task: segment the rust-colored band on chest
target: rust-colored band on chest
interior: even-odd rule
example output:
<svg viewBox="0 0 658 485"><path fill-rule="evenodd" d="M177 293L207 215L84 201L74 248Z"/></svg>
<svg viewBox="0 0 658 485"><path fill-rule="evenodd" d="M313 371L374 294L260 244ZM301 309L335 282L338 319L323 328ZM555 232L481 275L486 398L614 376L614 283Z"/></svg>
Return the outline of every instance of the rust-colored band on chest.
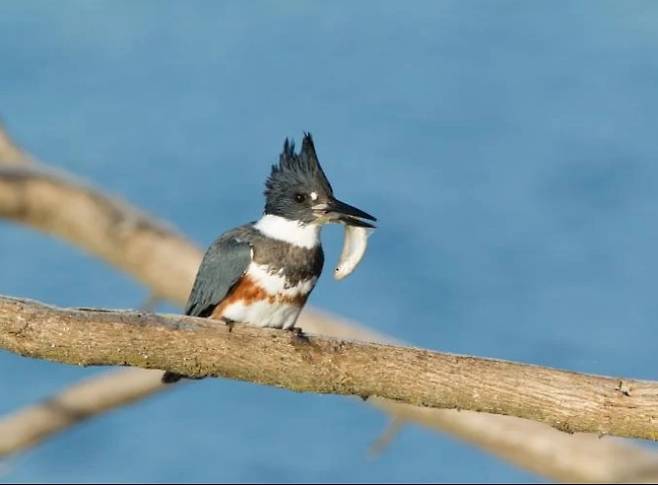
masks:
<svg viewBox="0 0 658 485"><path fill-rule="evenodd" d="M258 301L266 301L271 304L284 304L295 305L301 307L305 304L309 294L300 294L292 296L280 294L270 294L250 277L245 274L236 284L228 294L213 310L209 317L212 319L221 319L226 308L233 303L241 303L247 306Z"/></svg>

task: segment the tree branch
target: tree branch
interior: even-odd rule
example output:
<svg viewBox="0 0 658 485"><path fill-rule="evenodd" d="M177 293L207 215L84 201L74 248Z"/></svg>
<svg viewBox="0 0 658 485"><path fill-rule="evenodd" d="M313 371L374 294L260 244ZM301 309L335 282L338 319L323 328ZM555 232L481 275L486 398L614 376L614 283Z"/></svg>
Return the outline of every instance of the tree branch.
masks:
<svg viewBox="0 0 658 485"><path fill-rule="evenodd" d="M290 332L239 326L233 330L209 320L177 315L160 315L131 312L59 309L34 302L0 297L0 347L22 355L76 365L122 365L169 370L192 377L216 376L281 387L296 391L360 396L364 398L375 396L421 406L475 411L516 416L541 422L566 432L588 432L654 440L658 434L658 382L614 379L504 361L441 353L389 345L356 342L317 336L301 339Z"/></svg>
<svg viewBox="0 0 658 485"><path fill-rule="evenodd" d="M117 407L127 405L170 387L161 382L162 372L158 371L131 368L107 373L87 379L38 404L24 408L0 421L0 457L15 453L41 442L44 438L95 415L112 410Z"/></svg>
<svg viewBox="0 0 658 485"><path fill-rule="evenodd" d="M202 254L196 247L165 224L154 219L73 179L34 164L20 167L16 166L0 167L0 216L24 224L32 226L81 246L89 252L118 267L155 290L158 296L172 300L180 304L184 303L185 295L191 287Z"/></svg>
<svg viewBox="0 0 658 485"><path fill-rule="evenodd" d="M568 434L540 423L514 417L466 411L432 409L396 403L373 397L368 403L378 407L380 400L387 411L402 420L408 420L454 436L473 444L525 469L555 480L571 483L577 482L598 483L658 483L658 460L654 452L634 445L628 441L594 434Z"/></svg>
<svg viewBox="0 0 658 485"><path fill-rule="evenodd" d="M0 123L0 165L12 166L15 165L24 165L30 163L31 161L28 155L22 151L19 147L15 145Z"/></svg>

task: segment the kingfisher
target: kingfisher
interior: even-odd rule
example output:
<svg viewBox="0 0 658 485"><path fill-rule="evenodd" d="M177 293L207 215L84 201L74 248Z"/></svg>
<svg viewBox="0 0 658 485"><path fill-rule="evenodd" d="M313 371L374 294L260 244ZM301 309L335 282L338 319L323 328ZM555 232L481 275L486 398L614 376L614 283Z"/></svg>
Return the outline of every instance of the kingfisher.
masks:
<svg viewBox="0 0 658 485"><path fill-rule="evenodd" d="M203 258L185 308L186 315L218 320L232 327L235 323L298 331L294 325L322 271L324 259L320 236L322 226L327 223L338 223L374 229L375 217L334 197L333 189L319 162L311 134L305 132L300 152L296 154L294 141L286 139L278 163L273 165L265 186L265 211L260 219L227 231L216 239L208 248ZM161 379L166 383L176 382L185 376L167 371Z"/></svg>

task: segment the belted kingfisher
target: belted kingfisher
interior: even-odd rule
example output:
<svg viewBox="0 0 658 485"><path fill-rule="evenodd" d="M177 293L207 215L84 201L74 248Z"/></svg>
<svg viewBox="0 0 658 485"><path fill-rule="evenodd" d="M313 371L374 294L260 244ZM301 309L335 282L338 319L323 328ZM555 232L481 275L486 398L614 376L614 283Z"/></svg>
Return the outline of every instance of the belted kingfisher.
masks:
<svg viewBox="0 0 658 485"><path fill-rule="evenodd" d="M260 220L229 230L214 241L205 253L185 308L185 314L219 320L231 325L241 323L264 327L293 329L297 319L320 275L324 264L324 256L320 239L320 231L323 224L333 222L369 228L376 227L365 220L376 221L374 216L336 199L331 186L319 163L311 135L306 132L299 155L295 151L294 142L286 139L278 163L274 165L266 182L264 214ZM166 371L162 379L165 383L175 382L184 376Z"/></svg>

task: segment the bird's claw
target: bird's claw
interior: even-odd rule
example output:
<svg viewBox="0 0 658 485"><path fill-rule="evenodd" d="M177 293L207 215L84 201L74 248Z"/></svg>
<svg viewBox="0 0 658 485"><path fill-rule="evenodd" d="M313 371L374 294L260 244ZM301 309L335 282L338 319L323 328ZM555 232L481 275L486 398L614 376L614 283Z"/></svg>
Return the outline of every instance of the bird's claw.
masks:
<svg viewBox="0 0 658 485"><path fill-rule="evenodd" d="M222 319L228 328L228 332L231 333L235 325L235 321L232 320L227 318L222 318Z"/></svg>
<svg viewBox="0 0 658 485"><path fill-rule="evenodd" d="M288 329L292 334L295 341L307 344L308 343L310 342L308 336L304 333L302 329L298 327L293 327Z"/></svg>

